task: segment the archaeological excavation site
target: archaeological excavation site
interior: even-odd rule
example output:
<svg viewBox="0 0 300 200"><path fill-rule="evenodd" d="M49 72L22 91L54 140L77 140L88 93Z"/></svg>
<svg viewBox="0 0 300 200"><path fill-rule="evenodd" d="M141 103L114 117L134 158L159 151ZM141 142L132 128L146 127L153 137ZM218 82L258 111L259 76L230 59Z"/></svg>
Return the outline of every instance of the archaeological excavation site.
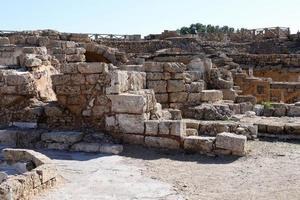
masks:
<svg viewBox="0 0 300 200"><path fill-rule="evenodd" d="M291 34L289 28L275 27L222 34L181 34L175 31L167 31L142 37L138 35L116 35L69 33L52 30L22 31L0 31L0 142L2 153L0 157L0 200L81 199L85 200L110 199L159 199L163 200L206 199L300 199L300 60L300 34Z"/></svg>

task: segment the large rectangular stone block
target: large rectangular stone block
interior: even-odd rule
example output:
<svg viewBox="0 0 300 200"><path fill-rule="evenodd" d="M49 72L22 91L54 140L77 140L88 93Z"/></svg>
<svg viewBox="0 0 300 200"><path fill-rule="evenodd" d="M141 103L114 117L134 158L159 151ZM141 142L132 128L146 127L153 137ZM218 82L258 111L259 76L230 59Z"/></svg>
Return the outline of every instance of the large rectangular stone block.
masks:
<svg viewBox="0 0 300 200"><path fill-rule="evenodd" d="M222 91L218 90L203 90L200 92L201 96L201 101L206 102L213 102L218 101L223 99L223 96Z"/></svg>
<svg viewBox="0 0 300 200"><path fill-rule="evenodd" d="M167 91L170 92L180 92L185 91L185 84L183 80L168 80Z"/></svg>
<svg viewBox="0 0 300 200"><path fill-rule="evenodd" d="M166 93L167 91L167 82L163 80L159 80L161 81L147 81L147 88L152 89L153 89L155 93Z"/></svg>
<svg viewBox="0 0 300 200"><path fill-rule="evenodd" d="M147 120L149 121L145 121L145 134L148 135L156 135L158 134L159 120Z"/></svg>
<svg viewBox="0 0 300 200"><path fill-rule="evenodd" d="M111 111L117 113L137 114L141 114L145 112L146 112L147 100L143 95L130 94L124 93L126 94L112 95L108 95L108 97L111 101L112 104Z"/></svg>
<svg viewBox="0 0 300 200"><path fill-rule="evenodd" d="M104 63L92 62L88 62L90 63L79 63L78 66L78 70L80 73L87 74L93 74L102 73L104 68L106 67L106 64Z"/></svg>
<svg viewBox="0 0 300 200"><path fill-rule="evenodd" d="M215 140L215 137L211 137L195 136L184 137L184 149L188 151L194 152L207 153L212 152L213 148L213 144Z"/></svg>
<svg viewBox="0 0 300 200"><path fill-rule="evenodd" d="M172 93L169 93L169 102L172 103L183 103L187 101L188 93L184 92L176 92Z"/></svg>
<svg viewBox="0 0 300 200"><path fill-rule="evenodd" d="M233 134L233 133L224 132L219 134L216 137L216 148L225 149L225 150L229 150L233 153L231 154L239 155L241 155L240 156L245 154L245 147L247 139L247 137L246 136Z"/></svg>
<svg viewBox="0 0 300 200"><path fill-rule="evenodd" d="M175 149L179 149L180 145L178 141L170 138L158 137L146 136L145 139L145 145L149 147L162 148Z"/></svg>
<svg viewBox="0 0 300 200"><path fill-rule="evenodd" d="M122 133L142 134L144 134L144 123L146 119L147 121L147 116L144 114L137 115L129 114L117 114L116 116L117 122L119 126L119 131Z"/></svg>

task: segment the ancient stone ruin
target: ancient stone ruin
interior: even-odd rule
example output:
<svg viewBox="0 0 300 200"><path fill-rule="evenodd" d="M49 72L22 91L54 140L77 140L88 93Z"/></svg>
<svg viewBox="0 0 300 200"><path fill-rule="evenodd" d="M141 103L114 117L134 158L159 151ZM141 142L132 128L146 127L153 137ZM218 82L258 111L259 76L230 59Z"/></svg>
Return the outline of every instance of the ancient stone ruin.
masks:
<svg viewBox="0 0 300 200"><path fill-rule="evenodd" d="M148 147L173 149L210 155L232 155L243 156L247 154L246 141L262 137L273 137L289 139L300 139L300 40L295 36L259 39L252 38L250 42L221 41L204 40L200 37L174 36L151 40L128 37L121 39L94 37L98 35L65 33L49 30L40 31L8 32L0 32L0 143L20 148L40 148L89 152L96 152L118 154L122 152L124 143L143 145ZM0 195L6 195L6 189L10 187L7 181L0 184ZM42 184L54 180L55 176L50 179L42 180ZM18 189L16 195L22 195ZM28 193L34 192L26 189ZM34 184L33 191L37 188Z"/></svg>

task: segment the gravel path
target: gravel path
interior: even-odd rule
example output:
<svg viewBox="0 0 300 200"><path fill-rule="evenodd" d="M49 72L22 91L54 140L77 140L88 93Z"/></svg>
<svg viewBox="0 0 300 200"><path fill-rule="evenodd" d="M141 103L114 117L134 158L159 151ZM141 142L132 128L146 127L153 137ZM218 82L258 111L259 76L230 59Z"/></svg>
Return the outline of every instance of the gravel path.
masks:
<svg viewBox="0 0 300 200"><path fill-rule="evenodd" d="M253 149L247 157L240 158L234 157L209 157L195 154L189 155L179 152L173 152L149 149L131 146L126 146L124 153L120 156L102 156L83 154L46 152L53 157L62 176L66 179L64 183L36 198L35 200L83 200L116 199L120 200L133 199L145 200L152 199L174 200L181 199L196 200L203 199L210 200L240 199L253 200L286 199L293 200L300 199L300 143L253 141L248 141L248 149Z"/></svg>

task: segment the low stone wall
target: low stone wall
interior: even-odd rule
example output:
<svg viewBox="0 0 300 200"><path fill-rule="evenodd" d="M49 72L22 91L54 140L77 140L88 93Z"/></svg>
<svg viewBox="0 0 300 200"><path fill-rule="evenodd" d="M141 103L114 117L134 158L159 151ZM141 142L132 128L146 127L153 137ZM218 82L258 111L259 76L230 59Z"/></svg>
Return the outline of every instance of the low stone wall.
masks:
<svg viewBox="0 0 300 200"><path fill-rule="evenodd" d="M233 75L235 84L241 88L241 94L246 95L252 95L256 97L258 102L263 102L263 101L267 102L271 101L272 102L277 102L294 103L300 100L300 86L298 82L274 82L270 79L259 78L255 77L250 77L245 73L234 73Z"/></svg>
<svg viewBox="0 0 300 200"><path fill-rule="evenodd" d="M52 187L56 183L58 176L55 166L51 163L51 159L42 154L31 150L19 149L4 149L3 151L4 159L8 162L12 163L23 162L31 162L35 166L32 170L19 175L9 176L0 184L0 199L6 200L17 199L29 200L35 195L45 189Z"/></svg>

